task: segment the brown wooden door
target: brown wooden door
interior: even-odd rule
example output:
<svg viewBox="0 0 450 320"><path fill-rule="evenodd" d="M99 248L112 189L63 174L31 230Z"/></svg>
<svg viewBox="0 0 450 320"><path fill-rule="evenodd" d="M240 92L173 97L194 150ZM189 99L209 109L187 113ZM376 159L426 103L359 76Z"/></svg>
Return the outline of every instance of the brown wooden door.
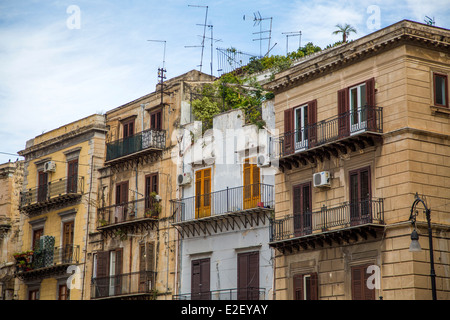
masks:
<svg viewBox="0 0 450 320"><path fill-rule="evenodd" d="M36 251L39 250L40 246L40 238L43 234L44 229L42 227L41 229L37 229L33 231L32 249L32 250Z"/></svg>
<svg viewBox="0 0 450 320"><path fill-rule="evenodd" d="M210 261L209 257L204 259L192 260L191 279L191 300L210 300Z"/></svg>
<svg viewBox="0 0 450 320"><path fill-rule="evenodd" d="M238 254L238 276L237 274L238 287L237 300L259 300L259 251L254 252L242 253Z"/></svg>
<svg viewBox="0 0 450 320"><path fill-rule="evenodd" d="M350 125L349 102L349 96L348 98L349 93L348 88L344 88L346 89L339 90L338 93L338 134L339 138L345 137L349 135L350 131Z"/></svg>
<svg viewBox="0 0 450 320"><path fill-rule="evenodd" d="M294 275L293 279L294 285L294 300L318 300L318 277L317 273L312 273L310 274L306 274Z"/></svg>
<svg viewBox="0 0 450 320"><path fill-rule="evenodd" d="M48 173L47 173L43 171L39 171L38 174L38 202L42 202L47 200L48 196Z"/></svg>
<svg viewBox="0 0 450 320"><path fill-rule="evenodd" d="M282 149L283 155L293 154L294 150L294 139L295 135L294 126L294 119L293 110L294 109L290 108L289 109L284 111L284 130L283 151Z"/></svg>
<svg viewBox="0 0 450 320"><path fill-rule="evenodd" d="M250 163L250 159L246 159L244 163L243 170L244 182L243 180L244 204L243 208L246 209L255 208L261 200L260 183L260 171L259 167L255 164Z"/></svg>
<svg viewBox="0 0 450 320"><path fill-rule="evenodd" d="M162 110L158 110L153 112L150 114L150 128L153 130L161 130L162 128Z"/></svg>
<svg viewBox="0 0 450 320"><path fill-rule="evenodd" d="M370 167L366 167L361 169L355 170L350 172L350 219L351 225L356 225L368 223L372 221L371 189L370 172Z"/></svg>
<svg viewBox="0 0 450 320"><path fill-rule="evenodd" d="M97 264L96 275L94 280L95 284L94 288L95 292L94 296L97 298L104 297L108 297L108 293L109 277L108 279L109 271L109 251L102 251L97 253Z"/></svg>
<svg viewBox="0 0 450 320"><path fill-rule="evenodd" d="M70 221L63 224L63 244L61 256L63 261L63 263L69 263L73 262L73 256L74 252L73 248L74 232L74 221Z"/></svg>
<svg viewBox="0 0 450 320"><path fill-rule="evenodd" d="M311 191L311 183L309 182L299 185L293 187L293 205L294 227L294 232L295 236L300 236L312 233L312 224Z"/></svg>
<svg viewBox="0 0 450 320"><path fill-rule="evenodd" d="M366 272L369 265L363 265L361 266L355 266L351 268L351 276L352 298L354 300L375 300L375 289L369 289L367 285L367 281L370 275L370 274Z"/></svg>
<svg viewBox="0 0 450 320"><path fill-rule="evenodd" d="M78 161L77 159L68 162L67 186L67 193L77 193L78 171Z"/></svg>
<svg viewBox="0 0 450 320"><path fill-rule="evenodd" d="M153 241L148 243L140 245L139 279L139 292L143 293L148 292L153 286L155 281L153 271L154 273L154 245Z"/></svg>

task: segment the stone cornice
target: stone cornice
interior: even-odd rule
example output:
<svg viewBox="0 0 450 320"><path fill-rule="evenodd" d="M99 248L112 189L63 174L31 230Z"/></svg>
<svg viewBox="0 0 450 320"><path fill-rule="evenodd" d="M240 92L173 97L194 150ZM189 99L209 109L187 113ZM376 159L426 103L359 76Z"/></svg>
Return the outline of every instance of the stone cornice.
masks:
<svg viewBox="0 0 450 320"><path fill-rule="evenodd" d="M277 94L301 83L326 74L339 69L383 51L402 44L409 43L417 45L428 46L436 50L448 50L450 46L450 30L426 25L407 20L403 20L395 24L380 30L356 40L333 48L327 49L300 59L295 62L292 67L275 75L275 79L263 86Z"/></svg>

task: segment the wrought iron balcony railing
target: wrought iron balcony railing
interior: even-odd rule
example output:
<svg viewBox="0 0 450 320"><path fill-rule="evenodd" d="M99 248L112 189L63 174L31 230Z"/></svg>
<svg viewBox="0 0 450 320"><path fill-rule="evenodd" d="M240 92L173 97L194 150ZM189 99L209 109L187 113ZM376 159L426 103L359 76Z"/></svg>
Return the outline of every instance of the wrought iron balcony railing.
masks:
<svg viewBox="0 0 450 320"><path fill-rule="evenodd" d="M122 297L129 295L147 294L151 294L155 288L156 272L150 271L141 271L137 272L122 274L111 276L91 278L91 299L96 299Z"/></svg>
<svg viewBox="0 0 450 320"><path fill-rule="evenodd" d="M76 264L79 262L80 246L78 245L67 245L59 247L39 249L35 250L31 253L25 256L20 256L16 257L16 271L30 273L35 271L39 271L45 268L51 271L52 267L56 267L61 266L72 264Z"/></svg>
<svg viewBox="0 0 450 320"><path fill-rule="evenodd" d="M28 189L27 191L21 192L20 201L20 208L22 211L29 212L47 205L55 204L61 202L80 197L84 192L84 177L72 177L74 178L59 179L37 187Z"/></svg>
<svg viewBox="0 0 450 320"><path fill-rule="evenodd" d="M192 221L201 218L220 215L228 213L238 212L260 208L274 208L274 188L272 185L260 184L252 184L245 186L235 187L209 193L176 200L171 200L173 212L175 212L175 222Z"/></svg>
<svg viewBox="0 0 450 320"><path fill-rule="evenodd" d="M161 202L156 201L152 196L148 197L123 203L111 205L109 206L98 208L98 221L97 227L100 228L130 222L134 222L140 219L157 219L161 211Z"/></svg>
<svg viewBox="0 0 450 320"><path fill-rule="evenodd" d="M265 300L265 292L264 288L256 288L248 287L246 288L237 288L217 290L195 293L181 294L173 296L173 300Z"/></svg>
<svg viewBox="0 0 450 320"><path fill-rule="evenodd" d="M159 130L149 129L151 130L146 130L128 137L114 141L114 142L107 143L106 162L123 157L141 152L141 151L148 150L157 149L159 150L164 149L165 145L166 137L166 130Z"/></svg>
<svg viewBox="0 0 450 320"><path fill-rule="evenodd" d="M272 220L271 224L270 235L271 242L287 240L303 236L329 231L342 229L347 227L358 226L369 224L384 224L384 210L383 199L369 199L351 203L347 203L331 208L323 207L319 210L302 214L294 214L278 219Z"/></svg>
<svg viewBox="0 0 450 320"><path fill-rule="evenodd" d="M332 118L321 121L311 125L307 125L297 130L285 133L274 139L273 152L273 157L282 157L287 156L296 152L304 151L312 148L320 146L365 132L382 133L383 129L383 116L381 107L364 106L356 111L351 111Z"/></svg>

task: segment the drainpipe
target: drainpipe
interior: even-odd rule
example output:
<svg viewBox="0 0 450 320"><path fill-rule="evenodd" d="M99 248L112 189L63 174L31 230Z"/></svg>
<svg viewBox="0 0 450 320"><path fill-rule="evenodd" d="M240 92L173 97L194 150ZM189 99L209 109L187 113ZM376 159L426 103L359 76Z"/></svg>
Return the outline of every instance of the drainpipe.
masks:
<svg viewBox="0 0 450 320"><path fill-rule="evenodd" d="M90 177L88 199L87 211L86 230L85 239L84 254L84 258L83 277L81 295L81 300L83 300L84 296L84 289L86 278L87 253L88 237L89 227L90 217L91 195L92 191L93 169L93 160L94 156L92 154L91 158L90 171Z"/></svg>

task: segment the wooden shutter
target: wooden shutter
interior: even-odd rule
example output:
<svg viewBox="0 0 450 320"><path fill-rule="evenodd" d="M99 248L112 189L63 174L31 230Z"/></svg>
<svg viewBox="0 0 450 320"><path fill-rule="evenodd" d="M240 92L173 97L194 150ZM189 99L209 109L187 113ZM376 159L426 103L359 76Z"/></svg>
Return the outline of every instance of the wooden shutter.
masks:
<svg viewBox="0 0 450 320"><path fill-rule="evenodd" d="M108 291L109 279L108 277L109 273L109 251L102 251L97 253L97 272L95 280L95 297L104 297L108 295Z"/></svg>
<svg viewBox="0 0 450 320"><path fill-rule="evenodd" d="M352 300L375 300L375 289L369 289L367 285L367 280L370 275L366 272L368 265L361 266L356 266L351 268L352 284Z"/></svg>
<svg viewBox="0 0 450 320"><path fill-rule="evenodd" d="M211 206L210 208L211 194L211 168L206 168L208 169L198 170L195 174L195 190L196 198L195 203L196 213L195 212L196 218L210 216L210 212Z"/></svg>
<svg viewBox="0 0 450 320"><path fill-rule="evenodd" d="M370 78L372 79L367 80L365 84L366 91L367 107L367 126L369 131L373 131L377 132L377 130L376 123L377 123L376 119L377 113L376 115L375 88L375 78Z"/></svg>
<svg viewBox="0 0 450 320"><path fill-rule="evenodd" d="M349 113L349 107L348 88L344 88L346 89L339 90L338 93L338 131L339 137L344 137L349 135L349 122L350 118Z"/></svg>
<svg viewBox="0 0 450 320"><path fill-rule="evenodd" d="M63 249L62 256L64 260L63 263L69 263L73 261L73 249L74 227L74 221L70 221L63 224Z"/></svg>
<svg viewBox="0 0 450 320"><path fill-rule="evenodd" d="M318 300L318 274L316 273L311 273L310 276L310 300Z"/></svg>
<svg viewBox="0 0 450 320"><path fill-rule="evenodd" d="M152 205L153 198L151 198L151 193L154 192L158 195L158 173L154 173L145 177L145 209L149 209L153 206Z"/></svg>
<svg viewBox="0 0 450 320"><path fill-rule="evenodd" d="M303 277L304 276L296 274L298 275L294 275L293 278L294 300L303 300Z"/></svg>
<svg viewBox="0 0 450 320"><path fill-rule="evenodd" d="M311 148L317 145L317 100L314 100L309 102L307 107L308 127L308 148Z"/></svg>
<svg viewBox="0 0 450 320"><path fill-rule="evenodd" d="M294 122L293 109L289 109L284 111L284 135L283 154L286 155L290 154L294 152L294 135L295 137L294 128Z"/></svg>
<svg viewBox="0 0 450 320"><path fill-rule="evenodd" d="M159 111L155 111L150 114L150 128L153 130L161 130L162 128L162 110L157 110Z"/></svg>
<svg viewBox="0 0 450 320"><path fill-rule="evenodd" d="M298 185L293 187L293 206L294 226L294 232L295 236L300 236L301 234L302 225L301 220L301 196L302 190L301 185Z"/></svg>
<svg viewBox="0 0 450 320"><path fill-rule="evenodd" d="M39 171L38 174L38 202L42 202L47 200L48 186L48 173L43 171Z"/></svg>
<svg viewBox="0 0 450 320"><path fill-rule="evenodd" d="M69 161L68 164L67 184L67 193L76 193L77 191L78 170L78 159L74 159L76 160Z"/></svg>
<svg viewBox="0 0 450 320"><path fill-rule="evenodd" d="M240 300L244 299L247 300L255 300L259 299L259 252L258 251L252 252L238 254L238 273L237 277L238 283L238 294L237 299Z"/></svg>
<svg viewBox="0 0 450 320"><path fill-rule="evenodd" d="M191 279L191 300L208 300L210 297L210 258L205 258L207 259L192 260Z"/></svg>

